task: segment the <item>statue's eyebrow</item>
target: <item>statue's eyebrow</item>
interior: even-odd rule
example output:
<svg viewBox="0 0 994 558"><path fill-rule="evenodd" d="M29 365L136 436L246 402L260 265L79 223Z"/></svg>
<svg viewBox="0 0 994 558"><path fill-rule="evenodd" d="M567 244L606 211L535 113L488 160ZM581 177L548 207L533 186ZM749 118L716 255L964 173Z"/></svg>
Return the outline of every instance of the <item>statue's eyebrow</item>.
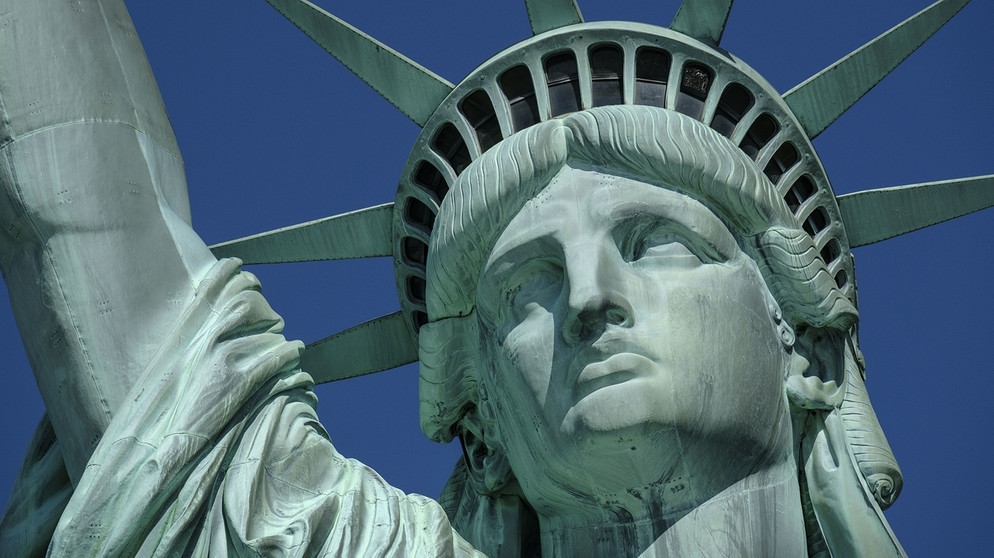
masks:
<svg viewBox="0 0 994 558"><path fill-rule="evenodd" d="M682 244L702 261L706 263L725 262L733 258L735 253L727 253L721 242L713 242L711 237L697 229L690 228L680 221L647 213L641 213L618 222L612 231L612 235L622 253L627 254L640 242L652 238L658 239L667 237Z"/></svg>
<svg viewBox="0 0 994 558"><path fill-rule="evenodd" d="M655 200L651 198L613 204L608 212L608 217L619 225L633 221L652 222L671 227L677 233L699 239L720 255L722 260L733 259L738 250L738 244L724 222L705 206L699 205L707 211L685 211L690 205L681 202L682 207L678 207L669 202L665 203L661 200Z"/></svg>
<svg viewBox="0 0 994 558"><path fill-rule="evenodd" d="M536 253L547 254L562 254L562 247L554 236L554 231L550 230L542 233L499 253L494 258L493 253L484 266L481 276L481 280L499 281L504 280L515 271L518 266L509 263L527 261L535 257Z"/></svg>

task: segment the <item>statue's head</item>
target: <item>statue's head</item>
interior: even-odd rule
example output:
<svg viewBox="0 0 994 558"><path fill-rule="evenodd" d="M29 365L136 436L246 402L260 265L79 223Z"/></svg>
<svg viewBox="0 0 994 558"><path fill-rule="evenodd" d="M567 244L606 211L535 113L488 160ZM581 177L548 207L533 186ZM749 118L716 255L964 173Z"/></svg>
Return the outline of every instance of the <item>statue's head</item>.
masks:
<svg viewBox="0 0 994 558"><path fill-rule="evenodd" d="M426 297L429 322L421 328L422 414L425 431L437 440L459 436L465 448L463 489L492 498L520 495L539 515L617 505L620 517L634 505L657 506L673 520L755 472L784 466L800 477L805 451L800 445L813 414L836 412L845 398L848 374L858 373L851 335L858 315L772 183L743 152L717 132L681 114L656 108L619 106L592 109L533 126L490 149L463 172L447 196L436 220L428 259Z"/></svg>

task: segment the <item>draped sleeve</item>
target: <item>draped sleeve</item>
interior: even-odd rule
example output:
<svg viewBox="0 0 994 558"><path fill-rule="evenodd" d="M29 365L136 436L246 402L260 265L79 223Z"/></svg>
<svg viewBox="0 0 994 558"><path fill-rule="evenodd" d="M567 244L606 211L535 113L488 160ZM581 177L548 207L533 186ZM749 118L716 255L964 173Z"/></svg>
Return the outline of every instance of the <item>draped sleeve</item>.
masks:
<svg viewBox="0 0 994 558"><path fill-rule="evenodd" d="M283 339L281 320L266 303L253 276L240 270L238 260L221 260L210 271L197 291L197 296L112 421L90 461L58 525L48 552L53 556L243 556L479 556L451 527L439 504L427 497L403 494L358 461L340 456L316 416L311 377L296 367L301 344Z"/></svg>

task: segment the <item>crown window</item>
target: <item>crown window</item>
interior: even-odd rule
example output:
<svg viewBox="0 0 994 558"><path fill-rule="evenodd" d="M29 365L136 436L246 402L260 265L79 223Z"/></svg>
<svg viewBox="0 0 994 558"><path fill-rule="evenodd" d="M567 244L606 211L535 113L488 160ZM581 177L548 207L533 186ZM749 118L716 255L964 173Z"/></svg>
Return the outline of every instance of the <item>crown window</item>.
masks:
<svg viewBox="0 0 994 558"><path fill-rule="evenodd" d="M445 123L436 134L432 142L432 146L433 150L445 159L456 174L459 175L472 160L469 154L468 149L461 135L452 123Z"/></svg>
<svg viewBox="0 0 994 558"><path fill-rule="evenodd" d="M423 242L417 239L410 237L404 237L402 244L402 253L406 264L417 267L424 269L426 263L428 250L428 246Z"/></svg>
<svg viewBox="0 0 994 558"><path fill-rule="evenodd" d="M821 250L820 254L825 263L830 263L836 259L840 255L841 251L839 243L836 239L831 238Z"/></svg>
<svg viewBox="0 0 994 558"><path fill-rule="evenodd" d="M726 137L730 137L738 123L753 104L753 95L741 84L732 83L725 88L719 101L715 115L711 123L711 127Z"/></svg>
<svg viewBox="0 0 994 558"><path fill-rule="evenodd" d="M815 187L810 178L806 175L799 178L791 187L785 195L784 198L791 212L796 214L800 206L812 196L815 192Z"/></svg>
<svg viewBox="0 0 994 558"><path fill-rule="evenodd" d="M479 142L481 152L485 152L502 139L499 125L493 105L488 95L482 90L476 90L460 103L460 110L475 131Z"/></svg>
<svg viewBox="0 0 994 558"><path fill-rule="evenodd" d="M779 147L764 169L764 173L772 183L776 184L784 173L789 169L795 165L798 160L798 152L791 142L786 142Z"/></svg>
<svg viewBox="0 0 994 558"><path fill-rule="evenodd" d="M774 118L769 113L762 113L751 126L740 144L739 148L750 157L755 159L761 149L768 143L779 130L779 126Z"/></svg>
<svg viewBox="0 0 994 558"><path fill-rule="evenodd" d="M447 193L449 188L441 173L431 164L426 161L420 161L415 169L413 177L413 182L423 190L433 195L436 201L440 203Z"/></svg>
<svg viewBox="0 0 994 558"><path fill-rule="evenodd" d="M421 311L416 311L412 313L412 319L414 323L414 327L416 334L420 329L422 327L428 323L428 318L426 313Z"/></svg>
<svg viewBox="0 0 994 558"><path fill-rule="evenodd" d="M423 304L425 303L426 285L425 279L413 275L408 277L406 282L408 298L415 303Z"/></svg>
<svg viewBox="0 0 994 558"><path fill-rule="evenodd" d="M622 79L624 64L624 56L620 47L612 44L604 44L593 47L590 52L592 106L618 105L623 103L622 88Z"/></svg>
<svg viewBox="0 0 994 558"><path fill-rule="evenodd" d="M408 198L406 202L405 211L405 221L429 234L433 228L435 220L435 213L426 205L416 198Z"/></svg>
<svg viewBox="0 0 994 558"><path fill-rule="evenodd" d="M548 85L551 115L553 117L578 111L581 106L577 62L575 56L571 51L567 51L553 55L546 59L544 66Z"/></svg>
<svg viewBox="0 0 994 558"><path fill-rule="evenodd" d="M823 207L818 207L808 216L803 225L804 230L813 237L827 227L829 220L827 214Z"/></svg>
<svg viewBox="0 0 994 558"><path fill-rule="evenodd" d="M704 102L709 92L713 79L713 72L704 65L697 63L686 63L683 68L679 93L677 97L676 111L696 119L700 119L703 111Z"/></svg>
<svg viewBox="0 0 994 558"><path fill-rule="evenodd" d="M499 79L501 89L508 100L512 123L514 131L520 131L538 122L539 118L535 92L530 72L526 66L518 65L504 72Z"/></svg>
<svg viewBox="0 0 994 558"><path fill-rule="evenodd" d="M840 289L844 288L848 283L848 275L845 269L840 269L835 276L835 281L837 285Z"/></svg>
<svg viewBox="0 0 994 558"><path fill-rule="evenodd" d="M644 47L637 51L636 58L635 104L664 107L665 102L666 84L670 68L671 60L668 53L660 49L649 47Z"/></svg>

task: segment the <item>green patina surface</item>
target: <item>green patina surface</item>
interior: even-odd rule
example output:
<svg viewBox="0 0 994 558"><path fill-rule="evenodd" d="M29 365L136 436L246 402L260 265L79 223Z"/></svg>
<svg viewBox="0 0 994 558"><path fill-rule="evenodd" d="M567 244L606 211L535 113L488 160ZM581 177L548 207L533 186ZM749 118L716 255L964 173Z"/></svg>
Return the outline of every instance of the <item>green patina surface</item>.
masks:
<svg viewBox="0 0 994 558"><path fill-rule="evenodd" d="M280 12L422 128L402 175L395 202L207 247L192 229L183 166L154 80L122 1L0 0L5 20L0 69L0 261L40 390L49 406L0 527L2 555L249 555L277 551L338 555L670 555L705 554L880 556L904 554L882 514L904 482L865 392L851 250L994 205L994 178L988 176L864 191L837 198L810 142L968 3L938 1L785 94L779 94L755 70L718 48L732 3L685 0L669 29L634 23L585 23L575 1L524 2L534 35L487 60L456 86L308 1L269 0ZM368 468L339 454L315 414L314 385L387 369L420 359L422 427L433 440L459 439L466 451L440 501L401 493ZM283 339L281 322L238 261L268 263L393 256L402 308L307 346Z"/></svg>

